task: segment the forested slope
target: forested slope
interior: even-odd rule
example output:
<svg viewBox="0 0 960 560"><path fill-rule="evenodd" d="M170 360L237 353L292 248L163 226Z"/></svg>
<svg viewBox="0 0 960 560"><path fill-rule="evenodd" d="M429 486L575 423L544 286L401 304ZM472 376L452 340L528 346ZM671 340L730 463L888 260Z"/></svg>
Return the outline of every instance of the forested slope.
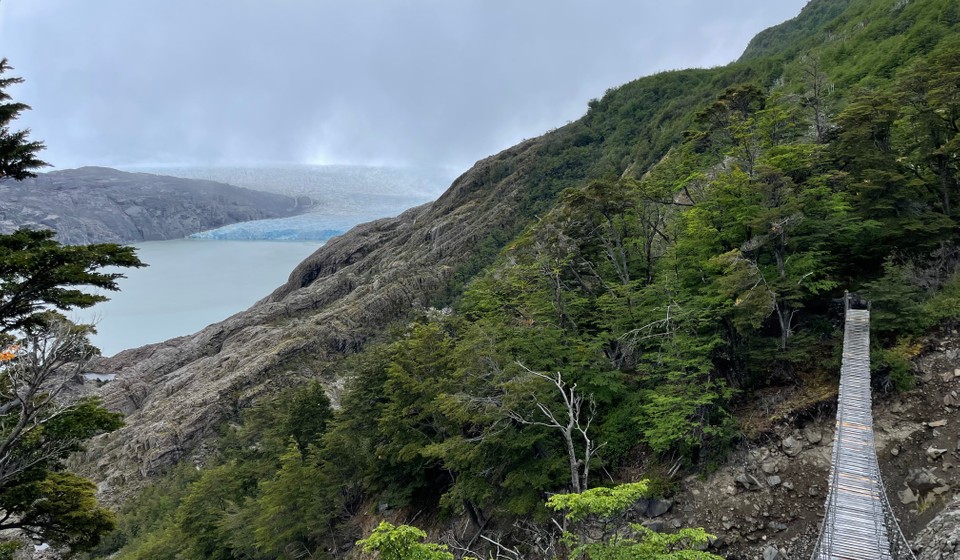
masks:
<svg viewBox="0 0 960 560"><path fill-rule="evenodd" d="M847 288L873 300L876 382L885 389L907 388L918 336L960 314L956 216L960 193L960 4L944 0L813 0L796 19L758 35L739 61L722 68L661 73L609 90L580 120L479 163L435 203L361 228L331 243L297 268L287 285L249 311L197 335L118 357L123 381L105 389L107 402L129 414L128 427L104 439L84 460L91 473L102 469L116 491L188 457L204 467L177 466L127 506L123 527L103 549L125 558L278 558L344 556L365 529L361 521L373 513L436 524L463 516L475 533L496 528L505 543L539 557L524 527L549 532L545 496L643 476L656 494L671 492L678 472L704 472L722 462L735 443L762 433L766 425L746 421L755 391L798 386L800 397L767 417L830 401L839 363L840 328L834 303ZM572 401L574 429L562 429Z"/></svg>

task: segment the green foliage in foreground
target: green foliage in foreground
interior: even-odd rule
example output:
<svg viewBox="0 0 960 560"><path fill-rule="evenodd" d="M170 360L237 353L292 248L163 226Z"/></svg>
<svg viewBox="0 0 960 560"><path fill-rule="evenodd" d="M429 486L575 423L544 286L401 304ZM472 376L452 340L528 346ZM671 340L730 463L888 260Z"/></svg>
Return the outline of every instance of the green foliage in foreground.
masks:
<svg viewBox="0 0 960 560"><path fill-rule="evenodd" d="M94 547L103 535L115 527L114 514L96 504L96 484L65 471L65 462L70 454L83 450L85 442L95 435L115 430L122 425L121 415L107 411L97 399L81 399L69 404L57 401L57 394L71 377L78 374L89 352L86 342L87 330L61 320L49 323L49 330L20 339L23 344L7 355L10 359L0 363L0 509L0 529L14 529L28 537L76 552ZM80 364L74 370L69 366L75 361Z"/></svg>
<svg viewBox="0 0 960 560"><path fill-rule="evenodd" d="M647 493L648 485L645 481L608 488L597 488L578 494L559 494L552 496L547 502L547 507L556 511L565 512L565 519L574 523L573 531L564 532L563 540L570 549L569 559L608 560L716 560L722 557L695 549L699 547L705 548L712 536L699 528L685 528L673 533L658 533L637 524L623 522L623 515L638 499Z"/></svg>
<svg viewBox="0 0 960 560"><path fill-rule="evenodd" d="M593 560L720 560L719 556L690 547L705 547L712 537L703 530L686 528L673 533L657 533L637 524L628 524L619 519L647 490L647 482L639 482L615 487L589 490L579 494L560 494L552 496L546 504L551 510L564 511L567 520L575 523L578 534L566 531L562 538L570 552L562 552L556 557L560 560L586 559ZM382 521L369 537L357 542L364 552L377 552L379 560L454 560L453 556L445 545L422 542L427 536L421 529L406 525L396 526ZM582 536L588 533L597 535L596 527L588 526L603 524L599 538Z"/></svg>
<svg viewBox="0 0 960 560"><path fill-rule="evenodd" d="M381 560L454 560L454 556L449 552L447 546L422 542L426 537L426 533L415 527L405 525L395 526L387 522L381 522L368 538L356 542L364 552L376 552Z"/></svg>
<svg viewBox="0 0 960 560"><path fill-rule="evenodd" d="M50 165L39 159L37 154L45 148L44 143L37 141L33 141L28 138L30 130L15 130L14 122L22 112L30 109L29 105L14 101L8 91L9 87L23 82L23 78L6 76L2 75L12 69L6 58L1 58L0 63L0 180L7 179L21 180L34 176L34 170Z"/></svg>
<svg viewBox="0 0 960 560"><path fill-rule="evenodd" d="M654 532L638 524L630 524L632 536L616 535L603 543L583 543L571 537L572 551L570 557L594 560L720 560L721 556L688 547L706 546L711 536L702 529L682 529L674 533L667 534Z"/></svg>
<svg viewBox="0 0 960 560"><path fill-rule="evenodd" d="M555 494L547 500L546 505L549 509L564 512L564 516L567 520L575 522L583 521L592 516L603 519L610 519L620 514L641 498L648 494L648 484L645 480L640 482L625 484L614 487L601 487L588 490L578 494Z"/></svg>
<svg viewBox="0 0 960 560"><path fill-rule="evenodd" d="M23 229L0 237L0 332L38 327L41 323L44 310L52 307L62 310L85 308L106 300L106 296L90 293L78 287L94 287L106 290L118 290L116 280L124 276L118 272L103 272L104 267L140 267L145 266L135 255L135 248L109 244L78 246L64 246L53 239L55 232L47 230L39 231Z"/></svg>
<svg viewBox="0 0 960 560"><path fill-rule="evenodd" d="M102 535L115 528L115 516L108 510L98 506L96 499L96 485L88 480L67 472L47 472L43 479L30 483L21 483L4 491L0 497L0 507L20 517L14 526L26 530L32 537L42 539L46 542L67 547L74 552L88 549L97 544Z"/></svg>

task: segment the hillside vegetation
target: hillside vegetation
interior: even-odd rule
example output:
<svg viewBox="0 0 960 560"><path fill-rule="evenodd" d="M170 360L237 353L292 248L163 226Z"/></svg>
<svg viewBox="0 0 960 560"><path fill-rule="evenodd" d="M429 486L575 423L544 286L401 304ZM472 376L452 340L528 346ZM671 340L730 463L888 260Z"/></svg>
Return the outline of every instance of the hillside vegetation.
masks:
<svg viewBox="0 0 960 560"><path fill-rule="evenodd" d="M174 469L125 508L120 529L100 552L124 558L342 558L360 535L359 512L405 512L401 520L469 518L474 532L516 519L549 533L545 496L644 477L652 494L669 493L674 473L710 470L741 439L765 428L743 422L754 390L787 385L806 387L817 399L836 378L841 340L837 302L847 288L873 301L878 386L886 391L910 387L909 361L919 335L960 315L960 251L956 244L960 186L960 4L949 0L813 0L797 18L758 35L740 60L722 68L661 73L610 90L578 120L539 139L524 160L503 157L489 167L492 182L522 171L526 186L514 201L518 216L490 233L433 297L435 307L407 317L323 373L348 381L335 412L318 382L262 399L227 426L202 470L189 465ZM541 555L522 533L503 541L533 559Z"/></svg>

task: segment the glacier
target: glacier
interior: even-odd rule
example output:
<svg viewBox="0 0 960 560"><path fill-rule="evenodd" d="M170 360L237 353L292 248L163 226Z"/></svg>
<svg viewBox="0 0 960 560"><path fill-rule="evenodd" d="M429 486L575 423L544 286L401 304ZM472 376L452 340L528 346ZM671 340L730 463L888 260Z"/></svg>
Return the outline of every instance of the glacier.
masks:
<svg viewBox="0 0 960 560"><path fill-rule="evenodd" d="M230 240L268 240L303 241L310 240L325 241L343 233L355 225L366 220L355 216L333 216L321 214L306 214L285 218L257 220L232 224L218 228L192 234L188 238L199 239Z"/></svg>

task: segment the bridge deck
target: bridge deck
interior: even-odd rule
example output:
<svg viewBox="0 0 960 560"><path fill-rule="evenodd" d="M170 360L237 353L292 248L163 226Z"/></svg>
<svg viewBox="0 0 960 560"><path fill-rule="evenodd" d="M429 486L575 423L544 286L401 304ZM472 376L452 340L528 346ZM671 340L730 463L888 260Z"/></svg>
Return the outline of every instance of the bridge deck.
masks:
<svg viewBox="0 0 960 560"><path fill-rule="evenodd" d="M870 374L869 310L848 309L846 313L843 356L835 436L830 477L830 490L826 504L826 515L818 544L813 556L814 560L882 560L913 557L897 527L885 495L875 450L872 416Z"/></svg>

